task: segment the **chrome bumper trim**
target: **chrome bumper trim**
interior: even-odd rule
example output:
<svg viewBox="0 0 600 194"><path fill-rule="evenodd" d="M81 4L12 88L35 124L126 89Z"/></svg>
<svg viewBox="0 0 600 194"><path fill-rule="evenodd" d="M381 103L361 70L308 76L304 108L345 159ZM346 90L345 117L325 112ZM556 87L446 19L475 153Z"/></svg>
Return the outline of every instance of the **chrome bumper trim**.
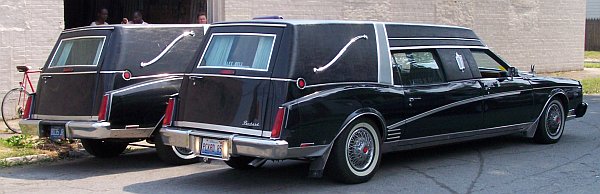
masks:
<svg viewBox="0 0 600 194"><path fill-rule="evenodd" d="M194 130L187 130L174 127L167 127L160 130L160 132L164 143L168 145L183 147L193 150L196 155L200 157L199 150L199 140L203 137L227 140L231 149L228 149L229 154L234 156L238 155L255 157L269 159L284 159L288 158L288 142L284 140L273 140L266 138L247 136L243 135L229 134L224 133Z"/></svg>
<svg viewBox="0 0 600 194"><path fill-rule="evenodd" d="M65 135L67 139L98 139L121 138L149 138L155 127L145 128L138 128L116 129L110 129L110 122L101 122L79 121L67 121L64 123L65 129ZM19 124L24 134L42 137L46 137L42 123L43 122L55 122L57 121L35 120L21 120Z"/></svg>

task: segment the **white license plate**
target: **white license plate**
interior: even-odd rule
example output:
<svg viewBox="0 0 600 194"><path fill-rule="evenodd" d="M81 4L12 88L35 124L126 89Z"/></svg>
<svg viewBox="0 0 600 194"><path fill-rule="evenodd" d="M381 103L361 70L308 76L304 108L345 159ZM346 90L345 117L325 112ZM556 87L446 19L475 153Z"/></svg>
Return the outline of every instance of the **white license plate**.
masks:
<svg viewBox="0 0 600 194"><path fill-rule="evenodd" d="M65 129L63 126L50 126L50 139L64 139L64 135Z"/></svg>
<svg viewBox="0 0 600 194"><path fill-rule="evenodd" d="M202 138L201 149L200 155L201 153L201 155L217 157L222 158L223 156L223 148L225 140L212 139L206 138Z"/></svg>

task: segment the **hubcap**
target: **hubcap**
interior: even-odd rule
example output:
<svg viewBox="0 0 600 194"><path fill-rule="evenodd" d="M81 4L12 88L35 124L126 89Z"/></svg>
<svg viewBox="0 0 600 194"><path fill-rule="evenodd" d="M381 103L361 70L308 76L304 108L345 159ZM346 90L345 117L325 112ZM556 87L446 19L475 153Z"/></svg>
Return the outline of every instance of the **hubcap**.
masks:
<svg viewBox="0 0 600 194"><path fill-rule="evenodd" d="M546 128L550 136L555 136L559 134L563 123L563 113L561 109L558 104L552 104L548 109L546 115Z"/></svg>
<svg viewBox="0 0 600 194"><path fill-rule="evenodd" d="M356 170L361 171L367 169L373 160L374 154L374 145L373 136L369 133L367 129L363 128L359 128L352 133L347 144L347 156L349 160L350 166Z"/></svg>

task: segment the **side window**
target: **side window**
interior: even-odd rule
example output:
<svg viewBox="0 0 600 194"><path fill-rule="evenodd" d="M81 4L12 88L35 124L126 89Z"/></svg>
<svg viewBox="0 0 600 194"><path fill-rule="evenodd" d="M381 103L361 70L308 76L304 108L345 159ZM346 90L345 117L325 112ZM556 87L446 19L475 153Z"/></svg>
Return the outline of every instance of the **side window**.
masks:
<svg viewBox="0 0 600 194"><path fill-rule="evenodd" d="M488 70L506 71L506 68L499 63L487 53L485 51L477 50L472 50L472 54L479 68L479 69Z"/></svg>
<svg viewBox="0 0 600 194"><path fill-rule="evenodd" d="M392 53L393 59L393 65L395 73L395 84L400 85L413 85L428 84L439 83L444 82L443 73L439 66L434 53L427 51L406 51L402 52Z"/></svg>

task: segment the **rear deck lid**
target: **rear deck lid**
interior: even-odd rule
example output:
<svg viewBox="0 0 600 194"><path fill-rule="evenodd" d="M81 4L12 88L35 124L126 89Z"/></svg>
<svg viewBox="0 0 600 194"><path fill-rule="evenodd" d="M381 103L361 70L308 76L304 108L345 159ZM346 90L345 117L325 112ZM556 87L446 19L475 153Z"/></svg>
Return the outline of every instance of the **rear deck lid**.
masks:
<svg viewBox="0 0 600 194"><path fill-rule="evenodd" d="M103 54L109 38L110 30L96 30L83 33L68 33L61 35L59 40L42 72L39 82L33 118L39 119L58 120L95 120L96 116L92 109L97 90L98 71L102 62Z"/></svg>
<svg viewBox="0 0 600 194"><path fill-rule="evenodd" d="M276 58L283 28L265 27L239 27L234 32L225 30L229 28L217 28L211 29L210 38L199 63L194 66L192 73L185 76L180 94L181 99L174 125L184 127L188 127L258 136L266 136L262 130L270 130L270 124L265 124L268 106L268 98L271 81L271 74Z"/></svg>

